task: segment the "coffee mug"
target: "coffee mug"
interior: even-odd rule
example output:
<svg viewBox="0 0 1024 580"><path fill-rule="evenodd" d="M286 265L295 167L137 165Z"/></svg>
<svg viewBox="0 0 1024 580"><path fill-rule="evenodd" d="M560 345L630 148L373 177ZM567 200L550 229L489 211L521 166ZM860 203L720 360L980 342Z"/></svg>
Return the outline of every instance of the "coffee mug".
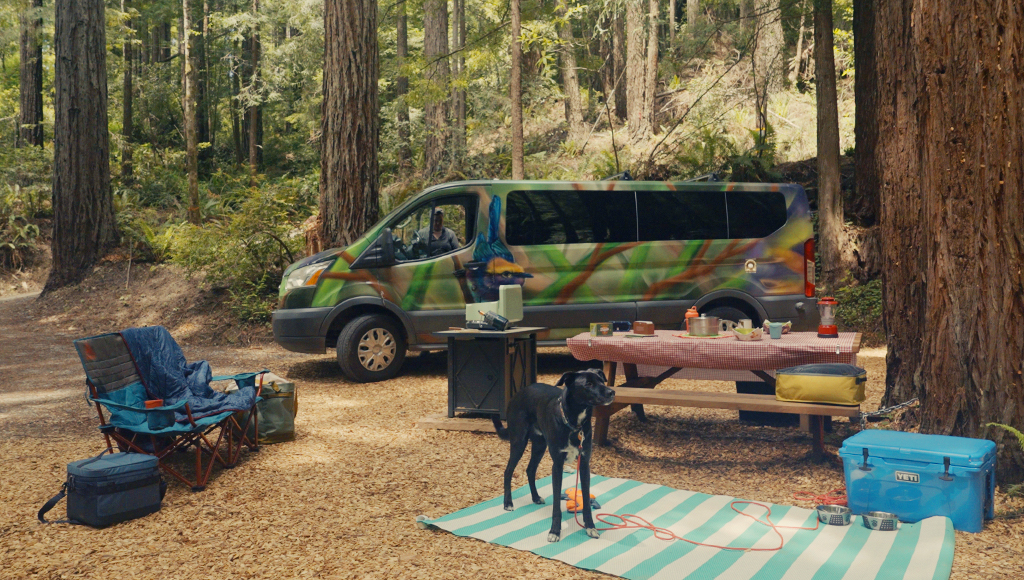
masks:
<svg viewBox="0 0 1024 580"><path fill-rule="evenodd" d="M750 319L740 319L738 325L739 327L744 329L748 329L752 328L752 320Z"/></svg>
<svg viewBox="0 0 1024 580"><path fill-rule="evenodd" d="M724 320L720 320L720 332L727 333L737 327L737 323L732 321L722 319Z"/></svg>
<svg viewBox="0 0 1024 580"><path fill-rule="evenodd" d="M781 339L784 323L778 322L771 322L768 324L769 328L770 337L773 339Z"/></svg>

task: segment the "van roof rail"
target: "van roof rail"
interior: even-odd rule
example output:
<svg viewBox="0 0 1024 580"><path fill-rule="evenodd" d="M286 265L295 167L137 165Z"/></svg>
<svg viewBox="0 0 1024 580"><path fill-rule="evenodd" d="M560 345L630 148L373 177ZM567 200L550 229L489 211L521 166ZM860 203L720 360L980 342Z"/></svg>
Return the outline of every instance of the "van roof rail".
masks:
<svg viewBox="0 0 1024 580"><path fill-rule="evenodd" d="M599 181L613 181L611 180L619 181L617 180L626 181L632 181L634 180L629 171L626 170L622 172L602 179Z"/></svg>
<svg viewBox="0 0 1024 580"><path fill-rule="evenodd" d="M698 182L702 181L713 182L717 182L721 181L718 172L712 172L690 179L683 181L686 182Z"/></svg>

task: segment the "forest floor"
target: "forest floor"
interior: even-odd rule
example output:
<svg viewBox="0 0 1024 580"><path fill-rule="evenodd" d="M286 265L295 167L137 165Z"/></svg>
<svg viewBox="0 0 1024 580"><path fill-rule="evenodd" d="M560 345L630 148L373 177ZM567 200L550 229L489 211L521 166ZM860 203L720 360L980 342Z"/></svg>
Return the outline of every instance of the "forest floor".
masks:
<svg viewBox="0 0 1024 580"><path fill-rule="evenodd" d="M446 409L446 357L435 353L409 357L403 376L383 384L352 384L342 378L333 357L288 353L270 341L265 327L239 328L217 304L217 293L203 294L173 268L134 266L129 280L126 264L102 265L83 283L39 299L31 295L0 299L0 455L6 462L0 474L0 578L208 578L603 578L607 577L523 552L435 531L418 530L412 521L419 513L434 518L500 495L508 445L492 434L415 429L416 421ZM180 342L188 360L208 359L217 375L267 368L296 382L301 400L296 441L264 446L259 454L244 454L238 468L215 471L207 491L194 493L172 480L161 512L102 530L66 525L41 526L34 517L39 507L61 487L68 462L97 454L103 447L92 408L84 400L83 374L71 340L141 324L165 324ZM813 508L791 497L797 489L822 493L843 486L843 469L836 459L819 463L809 458L810 437L793 429L754 426L738 422L734 411L654 407L648 423L639 423L631 413L617 413L611 424L612 446L595 449L592 472L700 492ZM1024 578L1024 498L1011 498L999 490L995 501L997 517L979 534L957 532L953 579ZM885 350L863 349L858 360L869 372L867 409L876 409L884 389ZM564 348L541 349L537 362L541 381L554 383L562 372L582 367ZM669 380L664 388L718 391L734 390L732 383ZM856 429L843 419L825 439L832 452ZM515 487L526 484L522 464L513 481ZM551 463L545 458L538 477L548 475ZM64 518L63 503L49 515Z"/></svg>

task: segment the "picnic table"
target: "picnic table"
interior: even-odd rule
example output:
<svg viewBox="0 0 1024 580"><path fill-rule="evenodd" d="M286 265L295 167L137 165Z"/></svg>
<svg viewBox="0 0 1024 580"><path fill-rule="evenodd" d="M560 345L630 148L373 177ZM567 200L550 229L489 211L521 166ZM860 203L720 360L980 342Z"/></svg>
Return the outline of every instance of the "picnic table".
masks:
<svg viewBox="0 0 1024 580"><path fill-rule="evenodd" d="M643 419L643 404L654 404L798 414L806 418L812 434L815 454L823 454L824 417L839 416L855 417L860 415L860 407L779 401L772 395L651 390L663 381L674 376L712 380L729 380L738 374L756 377L775 388L774 370L793 366L817 363L838 363L855 364L861 341L861 333L843 332L836 338L819 338L815 332L797 332L784 334L781 338L756 341L741 341L731 336L712 338L690 337L683 332L659 330L652 336L634 337L625 332L606 337L595 337L585 332L567 340L567 346L574 357L580 360L599 360L603 362L609 385L616 389L616 402L609 406L595 408L594 440L599 444L606 444L610 416L629 405ZM621 365L627 382L615 388L616 365Z"/></svg>

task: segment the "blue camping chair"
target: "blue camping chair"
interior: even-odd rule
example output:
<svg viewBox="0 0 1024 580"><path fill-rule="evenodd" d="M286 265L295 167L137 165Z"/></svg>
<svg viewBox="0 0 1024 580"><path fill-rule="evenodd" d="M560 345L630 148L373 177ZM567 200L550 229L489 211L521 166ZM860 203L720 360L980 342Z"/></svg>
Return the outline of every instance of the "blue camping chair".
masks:
<svg viewBox="0 0 1024 580"><path fill-rule="evenodd" d="M144 453L156 456L162 469L197 492L205 489L215 462L229 469L235 466L244 447L258 452L258 424L255 410L265 371L213 377L207 362L187 363L181 349L163 326L153 326L100 335L73 341L86 373L90 399L96 405L102 433L111 452L114 442L121 451ZM188 479L165 461L172 452L195 447L195 480ZM210 388L209 382L233 379L239 389L232 393L220 393ZM104 417L103 408L109 413L109 420ZM253 437L247 436L251 424Z"/></svg>

